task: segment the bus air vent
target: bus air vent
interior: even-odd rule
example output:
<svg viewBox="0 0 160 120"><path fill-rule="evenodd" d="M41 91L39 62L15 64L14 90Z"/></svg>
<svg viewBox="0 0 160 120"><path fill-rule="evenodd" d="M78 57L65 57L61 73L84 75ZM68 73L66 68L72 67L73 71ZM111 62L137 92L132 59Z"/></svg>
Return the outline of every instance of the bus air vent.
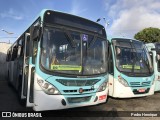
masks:
<svg viewBox="0 0 160 120"><path fill-rule="evenodd" d="M62 90L66 93L74 93L78 92L78 90ZM96 89L92 88L90 89L83 89L83 92L87 92L94 91Z"/></svg>
<svg viewBox="0 0 160 120"><path fill-rule="evenodd" d="M133 86L139 86L140 84L140 82L130 82L130 85Z"/></svg>
<svg viewBox="0 0 160 120"><path fill-rule="evenodd" d="M77 103L86 102L90 101L91 97L92 96L88 96L84 97L73 97L67 98L69 104L70 103Z"/></svg>
<svg viewBox="0 0 160 120"><path fill-rule="evenodd" d="M95 84L100 81L100 79L96 79L84 80L71 80L61 79L57 79L55 80L65 86L91 86Z"/></svg>
<svg viewBox="0 0 160 120"><path fill-rule="evenodd" d="M150 85L151 81L147 81L149 82L142 82L142 85L146 85L144 86Z"/></svg>

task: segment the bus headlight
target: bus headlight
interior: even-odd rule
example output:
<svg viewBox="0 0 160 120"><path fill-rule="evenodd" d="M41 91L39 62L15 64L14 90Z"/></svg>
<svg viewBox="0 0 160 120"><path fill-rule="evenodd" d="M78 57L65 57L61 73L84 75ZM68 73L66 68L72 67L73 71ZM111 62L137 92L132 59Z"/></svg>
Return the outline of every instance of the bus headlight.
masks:
<svg viewBox="0 0 160 120"><path fill-rule="evenodd" d="M101 92L105 90L107 87L108 82L106 81L102 83L98 89L97 93L98 92Z"/></svg>
<svg viewBox="0 0 160 120"><path fill-rule="evenodd" d="M46 94L52 95L56 95L60 94L60 93L57 88L52 85L49 83L45 81L40 79L41 80L37 79L37 82L42 89Z"/></svg>
<svg viewBox="0 0 160 120"><path fill-rule="evenodd" d="M123 85L126 87L128 87L129 86L126 80L120 76L118 76L118 81Z"/></svg>

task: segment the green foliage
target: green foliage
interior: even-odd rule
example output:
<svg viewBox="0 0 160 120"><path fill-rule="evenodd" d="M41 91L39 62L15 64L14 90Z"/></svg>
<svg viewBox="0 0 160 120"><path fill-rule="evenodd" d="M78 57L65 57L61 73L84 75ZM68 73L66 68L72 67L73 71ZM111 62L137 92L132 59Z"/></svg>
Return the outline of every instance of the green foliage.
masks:
<svg viewBox="0 0 160 120"><path fill-rule="evenodd" d="M160 29L159 28L155 28L149 27L151 28L146 28L139 32L135 34L134 38L138 40L139 40L143 41L147 43L154 42L152 43L156 42L160 42Z"/></svg>

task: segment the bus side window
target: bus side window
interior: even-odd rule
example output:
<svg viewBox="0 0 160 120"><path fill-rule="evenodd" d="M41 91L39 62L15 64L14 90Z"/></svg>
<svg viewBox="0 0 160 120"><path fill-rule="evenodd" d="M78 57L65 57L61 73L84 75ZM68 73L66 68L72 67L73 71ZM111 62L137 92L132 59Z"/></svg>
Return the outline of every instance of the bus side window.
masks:
<svg viewBox="0 0 160 120"><path fill-rule="evenodd" d="M14 61L17 57L18 53L18 49L17 45L13 47L12 54L12 61Z"/></svg>
<svg viewBox="0 0 160 120"><path fill-rule="evenodd" d="M18 58L22 56L23 47L22 46L22 39L19 40L18 49L17 58Z"/></svg>
<svg viewBox="0 0 160 120"><path fill-rule="evenodd" d="M111 46L109 46L109 55L108 66L108 70L109 74L113 75L114 73L113 64L113 60L112 53Z"/></svg>
<svg viewBox="0 0 160 120"><path fill-rule="evenodd" d="M34 39L33 43L32 56L32 63L35 64L35 60L37 55L38 47L38 41L35 41Z"/></svg>

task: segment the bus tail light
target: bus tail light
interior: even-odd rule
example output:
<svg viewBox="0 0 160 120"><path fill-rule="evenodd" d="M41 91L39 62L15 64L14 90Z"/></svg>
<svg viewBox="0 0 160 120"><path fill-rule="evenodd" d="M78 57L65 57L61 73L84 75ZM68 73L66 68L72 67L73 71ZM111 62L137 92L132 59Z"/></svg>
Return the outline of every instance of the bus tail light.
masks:
<svg viewBox="0 0 160 120"><path fill-rule="evenodd" d="M43 80L41 80L37 79L37 82L42 89L46 94L52 95L56 95L60 94L60 93L57 88L52 85L49 83Z"/></svg>
<svg viewBox="0 0 160 120"><path fill-rule="evenodd" d="M129 86L126 80L119 75L118 77L118 81L123 85L126 87L128 87Z"/></svg>

